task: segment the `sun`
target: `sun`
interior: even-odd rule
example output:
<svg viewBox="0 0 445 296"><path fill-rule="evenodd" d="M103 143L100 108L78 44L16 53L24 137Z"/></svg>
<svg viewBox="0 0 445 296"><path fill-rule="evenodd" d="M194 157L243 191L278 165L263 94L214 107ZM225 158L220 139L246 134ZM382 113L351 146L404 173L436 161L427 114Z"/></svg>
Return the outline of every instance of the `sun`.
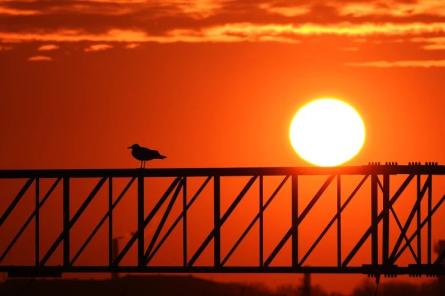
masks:
<svg viewBox="0 0 445 296"><path fill-rule="evenodd" d="M295 115L291 123L289 133L290 140L293 147L299 156L308 162L318 166L335 166L343 164L353 158L361 149L365 141L365 125L359 113L350 105L343 101L332 98L320 98L312 101L301 107Z"/></svg>

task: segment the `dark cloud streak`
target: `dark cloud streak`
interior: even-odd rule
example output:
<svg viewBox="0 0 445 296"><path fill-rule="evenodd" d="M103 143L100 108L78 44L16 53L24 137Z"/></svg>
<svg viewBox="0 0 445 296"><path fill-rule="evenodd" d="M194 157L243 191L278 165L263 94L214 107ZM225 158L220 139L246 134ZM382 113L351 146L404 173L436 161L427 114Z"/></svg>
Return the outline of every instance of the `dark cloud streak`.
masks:
<svg viewBox="0 0 445 296"><path fill-rule="evenodd" d="M362 38L373 35L390 36L409 39L414 36L423 38L442 37L445 31L445 6L431 1L397 0L334 0L327 1L315 0L298 1L280 0L239 1L235 0L199 0L193 1L163 0L89 0L74 0L10 1L0 0L0 23L0 41L13 33L15 42L20 41L20 33L24 36L23 41L29 42L35 39L45 41L43 36L55 36L60 32L73 32L83 36L79 41L106 42L110 41L127 42L207 42L267 41L290 42L300 41L298 37L310 35L322 35L355 36ZM101 38L101 36L109 36L111 31L115 33L121 31L128 35L134 34L135 38ZM76 41L69 33L70 37L61 35L60 41ZM29 35L40 35L33 39ZM56 37L46 41L57 41Z"/></svg>

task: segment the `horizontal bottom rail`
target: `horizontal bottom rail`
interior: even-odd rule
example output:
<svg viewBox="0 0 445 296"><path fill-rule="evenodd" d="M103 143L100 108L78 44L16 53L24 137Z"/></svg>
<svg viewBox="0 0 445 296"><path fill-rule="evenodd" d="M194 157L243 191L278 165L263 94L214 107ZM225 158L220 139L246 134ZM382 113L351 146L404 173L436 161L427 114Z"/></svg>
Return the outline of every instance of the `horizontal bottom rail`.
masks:
<svg viewBox="0 0 445 296"><path fill-rule="evenodd" d="M9 277L59 277L64 273L106 273L110 272L115 273L208 273L259 273L263 274L270 273L308 273L331 274L367 274L372 276L377 275L385 275L389 276L404 275L419 276L423 275L428 276L434 276L445 275L445 265L412 265L401 267L395 266L371 265L367 265L352 267L324 267L320 266L296 267L279 266L273 267L220 267L204 266L186 267L162 266L137 267L131 266L108 267L106 266L74 266L70 267L54 266L41 267L37 268L33 266L0 266L0 272L7 272Z"/></svg>

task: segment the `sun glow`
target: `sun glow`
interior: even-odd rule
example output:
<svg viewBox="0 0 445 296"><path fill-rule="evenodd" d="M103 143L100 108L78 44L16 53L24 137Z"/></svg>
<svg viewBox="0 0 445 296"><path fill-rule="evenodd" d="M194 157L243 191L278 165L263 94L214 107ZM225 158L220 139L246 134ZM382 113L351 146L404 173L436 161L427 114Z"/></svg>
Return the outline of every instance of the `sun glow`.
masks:
<svg viewBox="0 0 445 296"><path fill-rule="evenodd" d="M300 157L312 164L319 166L336 166L344 163L350 160L359 152L363 145L365 140L365 127L362 119L358 112L350 105L340 100L331 98L322 98L310 102L299 109L292 121L290 126L289 135L292 146Z"/></svg>

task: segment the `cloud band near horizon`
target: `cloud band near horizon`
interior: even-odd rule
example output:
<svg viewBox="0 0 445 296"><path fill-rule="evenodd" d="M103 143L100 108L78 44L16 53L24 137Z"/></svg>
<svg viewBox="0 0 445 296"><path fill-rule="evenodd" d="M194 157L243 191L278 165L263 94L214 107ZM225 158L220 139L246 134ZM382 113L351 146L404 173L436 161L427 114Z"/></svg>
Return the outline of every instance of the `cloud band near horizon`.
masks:
<svg viewBox="0 0 445 296"><path fill-rule="evenodd" d="M61 1L10 0L0 0L0 41L7 42L58 41L63 42L89 41L98 42L221 42L260 41L294 42L299 36L324 35L349 36L368 36L373 35L396 36L438 37L445 34L445 1L435 0L409 1L403 0L372 0L368 1L352 0L343 1L335 0L323 1L319 0L291 1L287 0L251 1L219 0L199 0L191 1L169 0L74 0Z"/></svg>
<svg viewBox="0 0 445 296"><path fill-rule="evenodd" d="M302 1L278 0L239 1L231 0L197 0L193 1L173 0L76 0L59 1L47 0L42 1L32 0L0 0L0 44L29 43L63 43L88 42L92 44L102 44L101 50L108 50L114 48L113 43L122 43L130 45L126 48L136 48L137 44L149 42L164 44L181 42L186 43L203 43L274 42L296 44L304 42L306 37L332 36L354 40L372 38L387 42L402 40L425 52L445 50L445 0L371 0L367 1L359 0L306 0ZM93 51L90 47L86 47L85 52Z"/></svg>

